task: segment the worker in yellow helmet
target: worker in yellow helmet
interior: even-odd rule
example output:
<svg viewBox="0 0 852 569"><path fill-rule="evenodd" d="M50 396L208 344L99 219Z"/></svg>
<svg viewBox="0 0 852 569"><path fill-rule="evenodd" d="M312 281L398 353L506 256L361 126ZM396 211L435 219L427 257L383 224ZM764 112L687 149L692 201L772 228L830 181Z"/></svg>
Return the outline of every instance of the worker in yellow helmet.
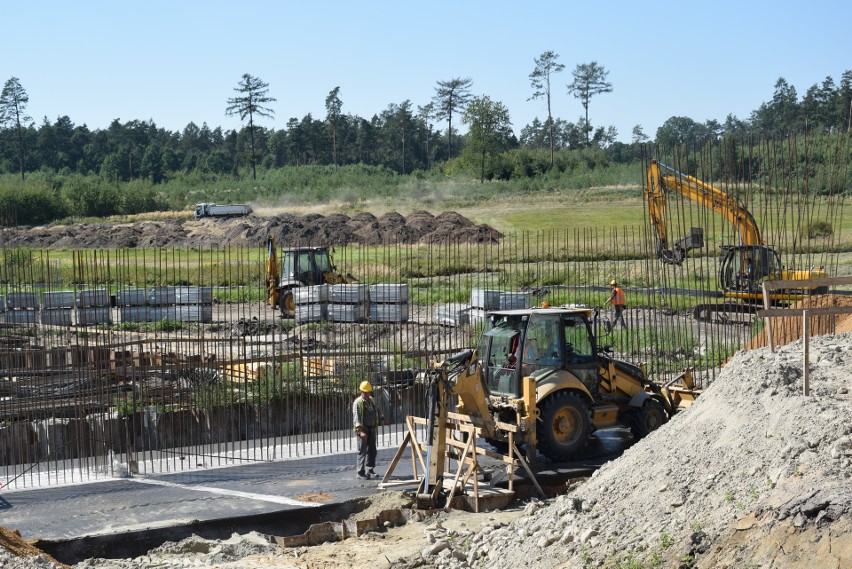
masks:
<svg viewBox="0 0 852 569"><path fill-rule="evenodd" d="M386 423L385 419L372 396L372 387L369 381L362 381L359 387L360 396L355 399L352 406L354 429L358 439L357 478L368 479L378 476L374 469L377 451L377 435L380 422Z"/></svg>
<svg viewBox="0 0 852 569"><path fill-rule="evenodd" d="M623 316L623 311L626 304L626 297L622 288L618 286L617 280L613 280L610 282L611 290L611 295L605 304L611 303L615 309L615 313L611 328L614 328L616 324L620 321L622 328L627 329L627 326Z"/></svg>

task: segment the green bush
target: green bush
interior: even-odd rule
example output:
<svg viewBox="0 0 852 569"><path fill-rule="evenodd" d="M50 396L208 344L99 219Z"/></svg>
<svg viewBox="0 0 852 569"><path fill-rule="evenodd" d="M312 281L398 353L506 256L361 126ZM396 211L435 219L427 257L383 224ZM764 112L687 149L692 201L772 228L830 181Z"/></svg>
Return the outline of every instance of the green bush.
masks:
<svg viewBox="0 0 852 569"><path fill-rule="evenodd" d="M829 222L823 221L814 221L804 226L804 231L808 238L811 239L833 236L833 227Z"/></svg>

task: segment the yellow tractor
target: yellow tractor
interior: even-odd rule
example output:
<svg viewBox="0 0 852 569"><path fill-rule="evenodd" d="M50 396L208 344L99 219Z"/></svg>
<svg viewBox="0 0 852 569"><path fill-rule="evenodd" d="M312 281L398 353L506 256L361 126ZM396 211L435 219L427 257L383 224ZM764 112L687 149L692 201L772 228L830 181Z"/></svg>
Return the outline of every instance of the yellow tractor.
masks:
<svg viewBox="0 0 852 569"><path fill-rule="evenodd" d="M332 259L331 252L328 247L308 247L286 248L281 251L280 269L275 240L269 236L267 244L266 284L267 300L272 307L280 309L282 317L294 318L296 306L293 291L296 287L324 284L356 283L354 276L338 273Z"/></svg>
<svg viewBox="0 0 852 569"><path fill-rule="evenodd" d="M448 394L457 397L456 412L469 415L487 441L500 450L508 444L507 433L498 428L500 423L519 426L514 440L527 446L527 458L534 462L536 449L552 461L564 461L580 455L585 448L593 430L627 425L638 439L659 427L680 409L687 407L700 393L694 387L690 373L686 372L667 385L659 385L648 379L642 367L615 359L612 355L612 346L599 347L593 330L594 310L587 308L554 307L490 312L491 328L483 333L476 351L469 354L448 389Z"/></svg>
<svg viewBox="0 0 852 569"><path fill-rule="evenodd" d="M456 424L468 424L507 460L513 461L523 445L526 449L526 464L537 462L537 451L551 461L560 462L581 456L594 430L627 425L638 439L661 426L675 413L691 404L699 394L688 371L663 386L650 381L642 368L613 358L611 346L599 347L593 331L596 326L596 311L587 308L557 307L490 312L491 328L483 334L476 350L466 350L433 365L426 373L429 389L424 448L426 452L426 470L417 492L418 503L425 507L439 507L446 501L445 468L448 458L461 461L449 436L458 436ZM457 474L450 490L456 492ZM481 448L476 454L491 454Z"/></svg>

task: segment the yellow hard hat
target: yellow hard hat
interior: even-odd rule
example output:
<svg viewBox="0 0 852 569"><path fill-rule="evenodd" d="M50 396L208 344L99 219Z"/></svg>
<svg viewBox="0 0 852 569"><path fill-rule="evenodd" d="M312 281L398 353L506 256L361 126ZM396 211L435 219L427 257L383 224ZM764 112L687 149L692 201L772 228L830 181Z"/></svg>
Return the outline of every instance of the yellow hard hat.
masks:
<svg viewBox="0 0 852 569"><path fill-rule="evenodd" d="M359 390L362 392L370 392L372 391L372 387L370 383L366 380L360 383Z"/></svg>
<svg viewBox="0 0 852 569"><path fill-rule="evenodd" d="M617 284L616 280L612 280L610 283L611 286L617 286Z"/></svg>
<svg viewBox="0 0 852 569"><path fill-rule="evenodd" d="M541 304L541 308L549 308L550 306L548 301L543 301Z"/></svg>

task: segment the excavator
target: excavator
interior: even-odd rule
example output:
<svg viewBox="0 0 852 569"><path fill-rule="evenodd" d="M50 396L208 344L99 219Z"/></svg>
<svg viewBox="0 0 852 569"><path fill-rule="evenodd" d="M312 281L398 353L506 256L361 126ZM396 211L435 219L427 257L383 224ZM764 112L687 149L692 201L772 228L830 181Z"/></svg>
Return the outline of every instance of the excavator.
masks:
<svg viewBox="0 0 852 569"><path fill-rule="evenodd" d="M629 427L636 438L641 438L660 427L674 414L690 405L700 395L688 370L662 386L648 379L643 368L614 358L612 346L599 346L594 332L599 328L597 310L589 308L568 306L495 311L488 313L490 328L483 333L475 350L466 350L432 365L426 375L429 386L426 438L427 468L418 493L420 502L435 501L442 491L443 467L448 445L447 417L462 415L491 446L503 454L511 444L513 455L524 445L529 464L537 461L537 451L550 461L564 461L581 456L595 430L624 426Z"/></svg>
<svg viewBox="0 0 852 569"><path fill-rule="evenodd" d="M300 247L283 249L280 266L279 265L276 244L274 238L270 236L267 240L267 254L265 286L268 303L274 308L279 308L283 318L294 318L296 308L293 290L298 287L325 284L345 284L358 282L352 275L338 273L332 259L330 250L326 247Z"/></svg>
<svg viewBox="0 0 852 569"><path fill-rule="evenodd" d="M732 315L749 315L763 306L762 281L769 280L808 280L828 277L823 268L801 269L785 268L778 252L764 243L760 230L753 216L737 198L702 181L653 159L648 167L645 195L650 220L656 235L656 251L659 258L666 264L681 265L690 250L704 247L703 228L692 228L688 236L670 243L667 227L667 191L672 191L719 214L734 226L738 234L739 244L722 246L718 270L718 284L722 297L732 302L700 304L693 309L696 320L707 321L717 318L732 320ZM823 294L827 292L825 286L799 289L784 289L771 293L770 300L774 305L788 305L812 294Z"/></svg>

